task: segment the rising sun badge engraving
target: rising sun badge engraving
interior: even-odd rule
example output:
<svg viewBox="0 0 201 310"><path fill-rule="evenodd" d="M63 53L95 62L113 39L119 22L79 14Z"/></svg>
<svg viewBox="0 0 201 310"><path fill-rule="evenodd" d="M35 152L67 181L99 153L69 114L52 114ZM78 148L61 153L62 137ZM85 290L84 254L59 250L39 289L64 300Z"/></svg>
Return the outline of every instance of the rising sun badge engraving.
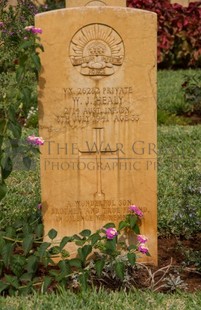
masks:
<svg viewBox="0 0 201 310"><path fill-rule="evenodd" d="M92 78L101 78L105 76L109 76L114 74L117 70L123 63L124 55L124 45L122 40L119 34L115 30L110 27L106 25L100 24L91 24L82 28L76 32L71 41L70 46L70 57L72 64L82 75L91 77Z"/></svg>

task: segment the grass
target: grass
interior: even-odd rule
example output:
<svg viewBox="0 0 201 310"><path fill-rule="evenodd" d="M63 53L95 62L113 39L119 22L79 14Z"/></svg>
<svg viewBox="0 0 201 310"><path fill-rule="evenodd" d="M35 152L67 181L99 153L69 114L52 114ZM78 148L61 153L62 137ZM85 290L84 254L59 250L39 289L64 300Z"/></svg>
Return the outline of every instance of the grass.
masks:
<svg viewBox="0 0 201 310"><path fill-rule="evenodd" d="M200 70L195 70L190 69L186 70L179 70L175 71L169 70L163 70L158 72L158 109L162 110L167 111L172 114L176 114L181 112L185 110L186 105L184 99L182 86L183 82L184 84L185 76L190 76L194 75L199 74Z"/></svg>
<svg viewBox="0 0 201 310"><path fill-rule="evenodd" d="M165 234L170 233L181 234L188 229L190 234L196 227L193 221L191 227L185 227L188 221L188 214L184 213L189 211L185 207L189 202L189 206L197 208L197 215L201 221L200 209L201 205L200 192L199 190L201 182L201 126L178 126L166 127L158 127L158 219L159 217L158 226L159 232ZM196 190L191 195L188 191L190 186ZM184 217L180 217L175 221L177 213Z"/></svg>
<svg viewBox="0 0 201 310"><path fill-rule="evenodd" d="M0 298L0 306L1 310L47 310L45 309L54 310L76 310L80 309L85 310L158 310L164 309L171 310L197 310L201 309L201 293L188 294L184 293L166 294L147 292L149 291L143 292L135 291L127 293L123 292L113 292L109 293L101 289L98 293L94 290L77 294L68 291L66 292L62 292L58 295L52 294L42 296L42 295L35 294L31 297L9 297L5 299Z"/></svg>
<svg viewBox="0 0 201 310"><path fill-rule="evenodd" d="M199 75L200 70L195 70L189 69L187 70L179 70L175 71L167 70L163 70L158 72L158 124L172 125L176 124L181 125L186 125L190 120L186 119L181 115L188 111L189 105L185 102L184 97L184 91L182 88L182 84L184 83L186 75L187 76Z"/></svg>

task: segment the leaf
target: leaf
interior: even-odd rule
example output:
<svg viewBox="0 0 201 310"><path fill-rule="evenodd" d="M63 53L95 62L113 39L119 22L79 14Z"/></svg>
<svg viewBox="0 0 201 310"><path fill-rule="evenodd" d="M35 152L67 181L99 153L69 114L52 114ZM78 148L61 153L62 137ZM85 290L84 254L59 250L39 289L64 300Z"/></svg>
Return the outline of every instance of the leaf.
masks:
<svg viewBox="0 0 201 310"><path fill-rule="evenodd" d="M122 221L119 223L118 230L119 231L128 226L128 223L124 221Z"/></svg>
<svg viewBox="0 0 201 310"><path fill-rule="evenodd" d="M31 58L35 66L35 67L37 70L38 72L40 70L41 66L40 60L39 56L34 53L34 54L31 55Z"/></svg>
<svg viewBox="0 0 201 310"><path fill-rule="evenodd" d="M61 261L58 263L59 269L60 267L60 272L56 278L56 280L60 282L61 281L68 275L71 273L71 269L69 263L70 262L65 261Z"/></svg>
<svg viewBox="0 0 201 310"><path fill-rule="evenodd" d="M26 41L22 43L19 47L19 49L26 49L27 47L31 47L33 45L32 41Z"/></svg>
<svg viewBox="0 0 201 310"><path fill-rule="evenodd" d="M112 254L116 249L116 238L109 240L107 240L105 244L106 248L108 254Z"/></svg>
<svg viewBox="0 0 201 310"><path fill-rule="evenodd" d="M19 66L16 71L16 79L17 83L20 83L21 81L21 79L24 73L24 68L21 66Z"/></svg>
<svg viewBox="0 0 201 310"><path fill-rule="evenodd" d="M3 239L3 235L0 234L0 255L2 252L2 250L5 244L5 240Z"/></svg>
<svg viewBox="0 0 201 310"><path fill-rule="evenodd" d="M55 229L51 229L48 233L48 236L52 241L55 237L56 239L57 233L57 231Z"/></svg>
<svg viewBox="0 0 201 310"><path fill-rule="evenodd" d="M4 133L5 127L7 123L6 120L7 119L0 119L0 135L2 135L3 137Z"/></svg>
<svg viewBox="0 0 201 310"><path fill-rule="evenodd" d="M80 268L82 268L82 263L80 259L78 258L74 258L70 260L69 261L70 266Z"/></svg>
<svg viewBox="0 0 201 310"><path fill-rule="evenodd" d="M65 247L68 242L71 242L72 238L70 237L64 236L66 237L63 237L60 243L60 250L61 250Z"/></svg>
<svg viewBox="0 0 201 310"><path fill-rule="evenodd" d="M5 196L7 192L7 187L5 183L3 182L1 182L0 185L0 200L2 200Z"/></svg>
<svg viewBox="0 0 201 310"><path fill-rule="evenodd" d="M31 91L32 90L26 87L25 86L22 90L23 99L22 99L25 104L25 108L26 106L27 110L30 105Z"/></svg>
<svg viewBox="0 0 201 310"><path fill-rule="evenodd" d="M85 237L89 237L91 234L91 230L86 229L80 232L81 237L82 236Z"/></svg>
<svg viewBox="0 0 201 310"><path fill-rule="evenodd" d="M131 244L128 248L129 252L131 250L136 250L137 248L137 246L133 244Z"/></svg>
<svg viewBox="0 0 201 310"><path fill-rule="evenodd" d="M5 230L6 234L6 237L13 238L17 237L16 236L16 231L14 227L10 226L6 227L6 232Z"/></svg>
<svg viewBox="0 0 201 310"><path fill-rule="evenodd" d="M85 244L86 240L78 240L74 243L78 246L83 246Z"/></svg>
<svg viewBox="0 0 201 310"><path fill-rule="evenodd" d="M137 235L140 234L140 230L138 226L139 225L135 225L133 229L133 230Z"/></svg>
<svg viewBox="0 0 201 310"><path fill-rule="evenodd" d="M77 240L82 240L82 238L76 234L74 235L73 235L72 239L74 240L72 241Z"/></svg>
<svg viewBox="0 0 201 310"><path fill-rule="evenodd" d="M26 258L23 256L19 255L15 254L17 255L13 255L11 259L11 263L10 268L13 273L19 278L23 273L26 263Z"/></svg>
<svg viewBox="0 0 201 310"><path fill-rule="evenodd" d="M105 265L105 260L103 259L101 260L97 260L95 263L95 267L98 277L100 277L103 269Z"/></svg>
<svg viewBox="0 0 201 310"><path fill-rule="evenodd" d="M18 280L16 276L12 276L5 274L5 278L6 282L7 282L13 287L17 289L18 289L20 285L19 284Z"/></svg>
<svg viewBox="0 0 201 310"><path fill-rule="evenodd" d="M25 236L31 233L32 231L32 229L31 224L30 226L28 222L25 222L23 226L23 232L24 236Z"/></svg>
<svg viewBox="0 0 201 310"><path fill-rule="evenodd" d="M104 228L108 229L106 228L112 228L110 227L115 228L115 224L113 223L108 223L104 225Z"/></svg>
<svg viewBox="0 0 201 310"><path fill-rule="evenodd" d="M1 162L2 167L1 170L2 177L4 180L8 178L8 177L11 173L13 168L13 166L12 162L11 157L8 156L2 161Z"/></svg>
<svg viewBox="0 0 201 310"><path fill-rule="evenodd" d="M4 269L4 265L3 261L0 261L0 278L2 276Z"/></svg>
<svg viewBox="0 0 201 310"><path fill-rule="evenodd" d="M127 256L129 262L133 267L135 265L136 261L136 257L135 253L128 253Z"/></svg>
<svg viewBox="0 0 201 310"><path fill-rule="evenodd" d="M38 224L35 230L35 233L37 238L41 238L43 236L44 226L44 225L40 223L41 224Z"/></svg>
<svg viewBox="0 0 201 310"><path fill-rule="evenodd" d="M32 248L33 244L33 241L34 239L32 234L29 234L23 239L22 246L24 253L25 257L26 256Z"/></svg>
<svg viewBox="0 0 201 310"><path fill-rule="evenodd" d="M83 272L79 277L79 281L81 285L81 289L86 291L88 287L88 283L87 283L89 275L87 271Z"/></svg>
<svg viewBox="0 0 201 310"><path fill-rule="evenodd" d="M32 255L30 256L29 256L27 260L27 264L26 268L28 272L29 273L34 274L36 271L38 267L38 257L37 257L33 255Z"/></svg>
<svg viewBox="0 0 201 310"><path fill-rule="evenodd" d="M45 276L44 281L43 281L41 289L42 293L48 292L47 291L48 287L50 286L52 282L52 278L48 276Z"/></svg>
<svg viewBox="0 0 201 310"><path fill-rule="evenodd" d="M49 253L52 255L58 255L60 252L60 247L58 246L53 246L49 249Z"/></svg>
<svg viewBox="0 0 201 310"><path fill-rule="evenodd" d="M9 122L8 127L11 131L14 137L14 138L19 139L20 139L21 135L21 128L20 124L17 123L15 119L14 121L10 122L12 121Z"/></svg>
<svg viewBox="0 0 201 310"><path fill-rule="evenodd" d="M20 278L20 281L23 282L30 282L32 279L32 274L27 272L27 273L22 274Z"/></svg>
<svg viewBox="0 0 201 310"><path fill-rule="evenodd" d="M123 262L116 262L114 266L115 272L118 278L122 281L124 280L125 268L125 266Z"/></svg>
<svg viewBox="0 0 201 310"><path fill-rule="evenodd" d="M94 246L97 242L97 241L101 239L101 237L99 233L94 233L94 234L90 236L91 241L91 245Z"/></svg>
<svg viewBox="0 0 201 310"><path fill-rule="evenodd" d="M90 245L87 245L83 246L84 247L78 249L78 253L82 261L82 262L86 262L85 261L87 257L92 251L92 246Z"/></svg>
<svg viewBox="0 0 201 310"><path fill-rule="evenodd" d="M9 287L9 284L5 283L1 281L0 282L0 293L1 293Z"/></svg>
<svg viewBox="0 0 201 310"><path fill-rule="evenodd" d="M137 217L135 215L131 215L129 221L130 219L130 225L132 229L134 228L137 222Z"/></svg>
<svg viewBox="0 0 201 310"><path fill-rule="evenodd" d="M32 161L30 157L28 156L24 156L23 159L23 163L26 168L26 169L30 170Z"/></svg>
<svg viewBox="0 0 201 310"><path fill-rule="evenodd" d="M47 242L43 242L38 249L38 252L41 260L42 258L46 252L49 246L50 248L51 244L52 243Z"/></svg>
<svg viewBox="0 0 201 310"><path fill-rule="evenodd" d="M6 243L3 248L2 251L2 258L4 263L7 268L9 267L11 259L13 252L13 246L14 248L13 244L9 243Z"/></svg>

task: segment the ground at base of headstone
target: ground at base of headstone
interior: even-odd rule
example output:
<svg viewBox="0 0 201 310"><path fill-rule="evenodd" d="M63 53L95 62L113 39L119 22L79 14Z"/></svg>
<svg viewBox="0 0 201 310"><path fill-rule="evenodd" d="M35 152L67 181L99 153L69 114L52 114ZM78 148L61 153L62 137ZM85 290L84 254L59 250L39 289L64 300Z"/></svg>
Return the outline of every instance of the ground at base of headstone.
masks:
<svg viewBox="0 0 201 310"><path fill-rule="evenodd" d="M99 279L93 272L90 272L91 275L89 279L89 286L93 286L97 290L101 287L109 291L121 291L122 289L128 292L137 289L143 290L144 291L149 290L162 293L173 293L179 291L189 292L192 293L201 290L201 252L200 248L201 240L201 233L200 233L190 237L188 239L174 236L164 237L159 237L158 242L158 266L151 266L139 263L133 268L128 269L123 283L108 270ZM69 289L76 293L80 291L79 283L75 279L68 285L67 289ZM54 287L50 288L49 292L54 291Z"/></svg>
<svg viewBox="0 0 201 310"><path fill-rule="evenodd" d="M201 240L201 233L187 239L185 238L173 236L165 237L159 237L158 242L158 267L150 266L139 263L135 269L128 271L128 282L126 286L127 291L134 289L150 290L157 292L167 293L179 291L183 291L192 293L201 290L201 252L200 248ZM98 286L100 285L107 289L116 290L122 290L122 285L116 281L111 281L110 284L106 277L94 283Z"/></svg>

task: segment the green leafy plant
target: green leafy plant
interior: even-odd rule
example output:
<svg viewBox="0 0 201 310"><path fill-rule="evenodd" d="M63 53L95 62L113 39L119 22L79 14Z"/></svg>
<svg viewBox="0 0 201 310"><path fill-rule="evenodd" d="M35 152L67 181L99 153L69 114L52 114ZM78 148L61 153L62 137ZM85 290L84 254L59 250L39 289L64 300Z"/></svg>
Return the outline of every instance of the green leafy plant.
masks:
<svg viewBox="0 0 201 310"><path fill-rule="evenodd" d="M31 2L23 1L19 1L16 8L10 7L6 10L6 1L0 4L0 79L1 83L0 88L0 201L5 195L7 190L6 181L13 169L13 159L20 151L23 155L23 161L27 168L30 164L31 148L27 149L27 145L20 142L22 133L23 119L26 118L31 107L36 105L37 100L36 95L36 90L38 75L40 68L39 50L43 50L38 34L43 30L28 25L33 22L33 17L36 12L36 8Z"/></svg>
<svg viewBox="0 0 201 310"><path fill-rule="evenodd" d="M145 245L147 238L140 234L139 226L143 215L141 211L135 206L130 206L130 213L126 216L125 220L120 222L116 229L114 223L109 223L95 232L86 229L75 235L69 237L65 236L59 241L57 241L57 230L51 229L46 237L50 241L43 241L43 227L40 214L41 205L39 205L36 215L26 219L26 223L18 222L13 225L0 232L0 291L2 295L25 294L32 292L34 289L39 290L43 293L49 290L54 290L60 287L68 288L76 283L79 289L86 289L91 281L92 284L94 278L99 278L108 273L112 273L122 284L127 274L127 269L136 265L136 260L140 253L150 255L148 249ZM68 243L73 243L77 249L77 255L71 258L68 249ZM133 243L128 245L125 240L125 236L129 233L133 233Z"/></svg>

